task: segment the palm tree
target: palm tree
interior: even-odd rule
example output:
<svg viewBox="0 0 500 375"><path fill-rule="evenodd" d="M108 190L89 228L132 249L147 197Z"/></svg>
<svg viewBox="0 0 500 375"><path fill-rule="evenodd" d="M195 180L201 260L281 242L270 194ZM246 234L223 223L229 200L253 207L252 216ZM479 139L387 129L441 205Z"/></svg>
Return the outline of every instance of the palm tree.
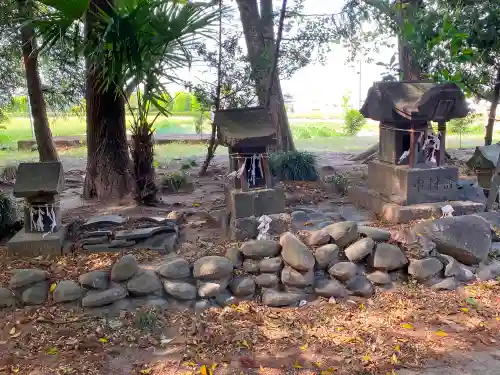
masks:
<svg viewBox="0 0 500 375"><path fill-rule="evenodd" d="M202 38L213 37L219 11L213 5L192 3L182 0L72 0L38 0L51 7L52 12L35 21L43 41L41 49L49 48L65 36L75 22L86 22L86 42L77 48L85 54L87 62L87 120L88 154L85 196L104 198L125 195L129 189L129 159L126 146L124 105L131 87L142 87L142 93L136 109L127 106L133 115L132 153L134 164L133 170L136 183L136 198L141 201L155 199L153 156L153 124L157 117L149 121L149 109L154 106L162 115L168 115L165 83L176 80L175 69L188 66L191 62L191 51Z"/></svg>

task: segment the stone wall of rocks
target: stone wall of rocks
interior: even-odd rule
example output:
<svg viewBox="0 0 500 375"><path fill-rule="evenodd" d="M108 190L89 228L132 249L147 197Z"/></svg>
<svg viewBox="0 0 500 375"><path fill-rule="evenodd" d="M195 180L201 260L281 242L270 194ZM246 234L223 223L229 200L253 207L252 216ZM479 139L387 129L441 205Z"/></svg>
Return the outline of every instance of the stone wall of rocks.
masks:
<svg viewBox="0 0 500 375"><path fill-rule="evenodd" d="M62 280L52 283L47 280L47 275L43 270L35 269L20 270L13 275L7 288L0 288L0 307L44 304L49 298L56 303L78 302L85 310L112 306L118 309L141 306L160 306L166 308L172 305L202 310L211 306L224 306L246 300L257 300L271 307L296 306L319 297L330 298L343 298L351 295L369 298L378 290L389 289L403 277L410 277L437 290L453 290L460 284L476 280L488 280L500 276L500 261L486 262L491 250L491 228L487 221L475 215L422 222L413 228L414 240L398 240L404 244L405 252L395 243L389 232L348 221L331 224L318 231L312 231L303 241L290 232L283 233L278 240L249 240L240 247L228 249L225 256L204 256L192 264L180 257L170 257L153 270L141 267L132 255L125 255L114 264L111 270L98 270L80 275L78 281Z"/></svg>

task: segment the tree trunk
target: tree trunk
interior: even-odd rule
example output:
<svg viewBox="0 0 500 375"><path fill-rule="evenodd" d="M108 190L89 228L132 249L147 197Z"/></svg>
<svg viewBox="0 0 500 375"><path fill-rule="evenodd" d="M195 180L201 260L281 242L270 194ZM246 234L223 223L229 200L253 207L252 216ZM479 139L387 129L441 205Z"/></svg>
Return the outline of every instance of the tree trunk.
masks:
<svg viewBox="0 0 500 375"><path fill-rule="evenodd" d="M46 106L42 90L42 86L38 68L38 53L36 50L36 43L32 26L28 24L24 24L21 28L21 33L22 51L25 68L26 80L30 104L31 115L33 119L33 124L39 155L40 162L49 161L57 161L58 157L50 128L46 111ZM31 0L18 0L19 13L27 19L31 18L33 11L33 4Z"/></svg>
<svg viewBox="0 0 500 375"><path fill-rule="evenodd" d="M132 135L132 157L134 169L135 185L135 200L141 203L147 204L156 203L157 201L156 195L157 189L155 182L155 169L153 164L154 154L154 148L152 127L150 127L147 122L142 124L136 129L136 133Z"/></svg>
<svg viewBox="0 0 500 375"><path fill-rule="evenodd" d="M254 77L259 105L265 106L267 97L267 88L269 81L269 76L271 69L271 59L275 49L272 10L272 0L261 0L261 8L262 16L259 15L259 10L257 4L257 0L237 0L238 7L245 37L250 62ZM269 103L269 107L273 120L280 131L278 135L282 139L277 143L282 145L282 151L296 150L291 133L278 74L274 73L272 80L272 84L271 97Z"/></svg>
<svg viewBox="0 0 500 375"><path fill-rule="evenodd" d="M488 120L485 131L485 145L491 145L492 143L493 133L496 116L497 107L500 97L500 68L497 68L497 72L496 81L494 87L492 99L489 113Z"/></svg>
<svg viewBox="0 0 500 375"><path fill-rule="evenodd" d="M122 198L130 193L132 189L132 182L130 168L130 160L126 135L124 98L116 93L115 88L111 87L105 91L99 90L99 67L93 66L88 58L86 64L86 94L87 116L87 169L85 178L84 197L88 199L95 198L102 200L117 199ZM107 0L92 0L86 19L86 35L87 39L97 37L92 32L94 23L98 22L94 14L97 8L107 11L110 5Z"/></svg>
<svg viewBox="0 0 500 375"><path fill-rule="evenodd" d="M420 80L422 72L420 66L415 62L410 48L405 37L402 33L398 37L398 48L399 64L401 72L401 76L400 79L404 81L409 81ZM406 18L412 23L415 16L414 14L419 8L423 7L423 2L420 0L400 0L402 4L407 4L407 7L399 9L398 20L401 30L404 26Z"/></svg>

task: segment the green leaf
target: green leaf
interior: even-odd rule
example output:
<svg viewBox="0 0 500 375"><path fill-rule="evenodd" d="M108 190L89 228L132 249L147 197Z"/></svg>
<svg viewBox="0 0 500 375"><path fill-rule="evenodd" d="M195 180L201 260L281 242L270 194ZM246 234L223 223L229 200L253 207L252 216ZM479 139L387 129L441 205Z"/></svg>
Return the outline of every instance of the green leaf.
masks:
<svg viewBox="0 0 500 375"><path fill-rule="evenodd" d="M41 3L54 8L69 18L77 19L81 17L85 13L89 6L89 0L39 0Z"/></svg>
<svg viewBox="0 0 500 375"><path fill-rule="evenodd" d="M466 300L466 302L470 305L474 307L478 307L478 304L476 300L472 297L468 297Z"/></svg>

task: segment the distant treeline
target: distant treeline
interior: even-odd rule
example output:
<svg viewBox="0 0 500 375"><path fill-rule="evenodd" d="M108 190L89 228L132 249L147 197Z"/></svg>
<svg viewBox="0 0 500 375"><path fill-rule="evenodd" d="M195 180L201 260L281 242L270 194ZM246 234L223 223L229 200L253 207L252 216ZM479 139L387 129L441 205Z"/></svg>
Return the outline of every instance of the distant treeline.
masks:
<svg viewBox="0 0 500 375"><path fill-rule="evenodd" d="M182 116L182 115L189 116L201 112L201 107L196 97L188 92L179 92L172 96L165 94L165 101L168 103L167 108L173 115ZM29 116L29 105L26 96L17 96L12 99L10 103L0 109L10 116ZM82 99L81 103L75 106L69 107L64 111L66 115L83 116L85 115L85 99ZM137 107L137 94L133 93L128 101L133 109ZM152 108L150 112L153 113L156 111Z"/></svg>

